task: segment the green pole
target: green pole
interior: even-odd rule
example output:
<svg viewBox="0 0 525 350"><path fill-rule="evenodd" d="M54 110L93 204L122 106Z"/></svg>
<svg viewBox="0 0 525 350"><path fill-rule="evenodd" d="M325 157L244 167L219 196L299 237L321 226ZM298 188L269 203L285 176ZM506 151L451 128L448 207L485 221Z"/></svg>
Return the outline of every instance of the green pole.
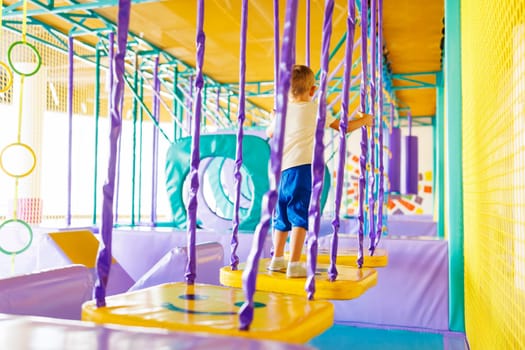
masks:
<svg viewBox="0 0 525 350"><path fill-rule="evenodd" d="M179 112L179 105L178 101L176 97L178 92L178 66L174 66L173 92L174 96L172 102L173 110L173 114L175 118L179 119L180 115L178 114ZM173 133L174 131L174 140L177 140L179 137L179 128L176 122L173 123L174 128Z"/></svg>
<svg viewBox="0 0 525 350"><path fill-rule="evenodd" d="M97 178L98 164L98 137L99 129L98 129L100 114L100 51L97 44L95 48L95 89L94 93L95 97L94 113L95 125L95 138L94 161L94 180L93 205L93 212L92 221L93 225L96 225L97 219L97 192L98 194L97 184L98 176Z"/></svg>
<svg viewBox="0 0 525 350"><path fill-rule="evenodd" d="M138 178L139 176L138 183L139 181L138 187L139 191L138 196L138 206L137 210L139 225L141 221L141 214L142 192L142 165L143 143L143 106L139 110L139 137L140 141L139 146L139 165ZM144 98L143 97L143 79L144 78L140 77L140 83L138 87L138 94L140 99Z"/></svg>
<svg viewBox="0 0 525 350"><path fill-rule="evenodd" d="M205 114L207 102L207 89L208 91L207 85L208 84L204 83L204 87L203 102L203 110L202 127L206 128L207 123L206 116L206 112Z"/></svg>
<svg viewBox="0 0 525 350"><path fill-rule="evenodd" d="M227 114L227 116L230 121L231 121L231 115L230 117L231 109L231 92L228 92L227 109L228 116Z"/></svg>
<svg viewBox="0 0 525 350"><path fill-rule="evenodd" d="M135 98L132 101L133 132L132 141L132 162L131 197L131 226L135 226L135 212L136 176L136 167L137 159L136 155L137 145L137 126L138 108L138 104ZM134 77L133 86L137 89L138 79L138 54L135 55L134 70Z"/></svg>
<svg viewBox="0 0 525 350"><path fill-rule="evenodd" d="M446 30L444 63L445 95L446 104L445 109L447 142L446 149L447 177L448 181L447 212L446 230L449 238L449 326L451 331L465 332L464 304L464 261L463 248L464 242L463 209L462 166L462 152L457 152L462 149L462 106L461 55L461 1L455 0L445 0L445 26Z"/></svg>
<svg viewBox="0 0 525 350"><path fill-rule="evenodd" d="M443 73L439 71L436 75L436 118L433 119L434 141L434 162L433 179L435 214L436 212L435 219L437 223L437 234L440 239L444 239L445 205L445 192L444 159L445 151L444 142L445 138L444 131L445 126L444 119L444 108L445 104L444 99L444 88Z"/></svg>

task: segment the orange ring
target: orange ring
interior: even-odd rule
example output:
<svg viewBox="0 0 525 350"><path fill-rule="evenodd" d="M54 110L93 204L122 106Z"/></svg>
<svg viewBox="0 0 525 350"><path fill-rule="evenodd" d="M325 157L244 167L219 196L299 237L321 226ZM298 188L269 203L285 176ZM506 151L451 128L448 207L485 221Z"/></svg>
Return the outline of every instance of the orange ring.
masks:
<svg viewBox="0 0 525 350"><path fill-rule="evenodd" d="M9 66L3 62L0 61L0 67L4 68L5 72L6 71L8 78L8 80L6 86L2 87L0 87L0 93L3 93L8 91L11 87L13 83L13 74Z"/></svg>
<svg viewBox="0 0 525 350"><path fill-rule="evenodd" d="M36 165L36 155L33 149L28 145L23 143L17 142L10 144L3 148L1 153L0 154L0 168L9 176L17 178L21 178L26 176L30 174L34 169ZM6 170L2 159L4 154L9 148L15 147L19 146L28 150L31 155L33 159L33 163L31 167L27 172L19 174L12 173Z"/></svg>

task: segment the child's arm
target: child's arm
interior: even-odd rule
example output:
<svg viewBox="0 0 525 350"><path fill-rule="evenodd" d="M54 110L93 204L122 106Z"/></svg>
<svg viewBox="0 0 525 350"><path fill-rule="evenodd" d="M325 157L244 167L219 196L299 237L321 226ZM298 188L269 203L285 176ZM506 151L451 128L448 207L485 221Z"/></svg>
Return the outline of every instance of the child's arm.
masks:
<svg viewBox="0 0 525 350"><path fill-rule="evenodd" d="M346 132L348 133L360 128L360 127L364 126L368 126L368 127L373 125L373 117L372 115L360 112L357 112L358 117L355 119L349 121L348 123ZM328 126L331 128L338 131L339 130L340 120L336 119Z"/></svg>
<svg viewBox="0 0 525 350"><path fill-rule="evenodd" d="M275 127L275 110L273 110L271 114L271 119L270 123L266 129L266 134L268 138L272 138L273 136L274 131Z"/></svg>

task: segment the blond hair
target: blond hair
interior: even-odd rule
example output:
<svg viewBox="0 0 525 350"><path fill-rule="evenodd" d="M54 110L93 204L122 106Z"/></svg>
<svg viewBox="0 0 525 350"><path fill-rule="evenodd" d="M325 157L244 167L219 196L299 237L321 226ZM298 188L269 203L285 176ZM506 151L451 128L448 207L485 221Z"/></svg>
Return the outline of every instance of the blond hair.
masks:
<svg viewBox="0 0 525 350"><path fill-rule="evenodd" d="M302 65L294 65L292 72L290 92L291 96L297 97L301 96L310 91L311 87L315 85L315 77L313 72L308 66Z"/></svg>

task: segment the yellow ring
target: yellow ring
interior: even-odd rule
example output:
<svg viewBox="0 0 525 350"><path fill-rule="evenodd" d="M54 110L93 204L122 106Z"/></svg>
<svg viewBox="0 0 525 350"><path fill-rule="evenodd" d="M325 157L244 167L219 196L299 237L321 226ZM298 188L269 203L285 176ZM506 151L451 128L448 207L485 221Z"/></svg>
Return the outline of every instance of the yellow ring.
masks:
<svg viewBox="0 0 525 350"><path fill-rule="evenodd" d="M2 88L1 86L0 89L0 93L3 93L8 91L11 87L13 83L13 74L11 70L8 65L3 62L0 61L0 67L4 68L5 72L6 71L8 78L7 85Z"/></svg>
<svg viewBox="0 0 525 350"><path fill-rule="evenodd" d="M36 165L36 155L34 151L31 147L26 144L18 142L16 142L8 145L4 148L0 154L0 168L9 176L17 178L21 178L26 176L30 174L34 169ZM8 171L5 167L3 163L3 156L6 151L10 148L13 147L17 147L15 146L19 146L28 150L31 155L33 159L33 163L31 167L27 172L20 174L15 174Z"/></svg>

